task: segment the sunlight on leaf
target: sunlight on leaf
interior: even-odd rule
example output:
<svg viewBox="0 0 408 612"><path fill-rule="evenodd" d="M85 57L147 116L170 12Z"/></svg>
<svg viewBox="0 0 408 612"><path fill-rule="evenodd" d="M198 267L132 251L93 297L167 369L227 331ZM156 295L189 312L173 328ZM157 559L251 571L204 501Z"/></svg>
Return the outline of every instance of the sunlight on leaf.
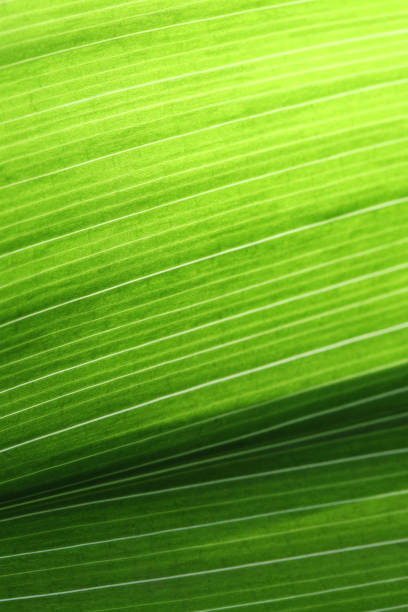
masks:
<svg viewBox="0 0 408 612"><path fill-rule="evenodd" d="M169 612L229 610L375 612L408 608L408 412L408 153L408 4L402 0L176 0L36 0L2 0L0 12L0 611L104 612L125 610Z"/></svg>

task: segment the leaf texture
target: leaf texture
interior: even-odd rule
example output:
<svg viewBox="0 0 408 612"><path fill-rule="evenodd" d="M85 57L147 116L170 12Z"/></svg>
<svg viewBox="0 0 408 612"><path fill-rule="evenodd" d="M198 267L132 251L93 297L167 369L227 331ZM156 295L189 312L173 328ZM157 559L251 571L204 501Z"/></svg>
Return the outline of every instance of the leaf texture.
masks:
<svg viewBox="0 0 408 612"><path fill-rule="evenodd" d="M11 0L0 3L0 280L0 610L7 612L149 610L168 612L253 609L376 612L408 608L407 447L408 235L408 5L402 0L222 0L37 1Z"/></svg>

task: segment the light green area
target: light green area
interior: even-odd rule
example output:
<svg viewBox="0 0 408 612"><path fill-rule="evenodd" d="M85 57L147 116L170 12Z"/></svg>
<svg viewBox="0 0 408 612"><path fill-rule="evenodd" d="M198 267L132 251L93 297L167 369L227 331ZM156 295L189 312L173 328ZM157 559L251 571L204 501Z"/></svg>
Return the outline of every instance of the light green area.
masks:
<svg viewBox="0 0 408 612"><path fill-rule="evenodd" d="M124 610L169 612L231 610L362 612L408 609L408 376L408 4L402 0L222 0L130 0L113 3L108 0L2 0L0 8L0 611L95 612Z"/></svg>

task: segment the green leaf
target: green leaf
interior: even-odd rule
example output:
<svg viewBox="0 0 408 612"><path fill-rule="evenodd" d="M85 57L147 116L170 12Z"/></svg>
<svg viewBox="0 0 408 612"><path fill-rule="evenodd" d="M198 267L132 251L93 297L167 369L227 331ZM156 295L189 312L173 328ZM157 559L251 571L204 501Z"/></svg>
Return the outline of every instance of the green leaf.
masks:
<svg viewBox="0 0 408 612"><path fill-rule="evenodd" d="M404 0L252 0L128 1L90 0L3 0L0 5L0 228L0 609L6 612L147 610L179 612L252 609L375 612L408 608L407 504L408 214L408 9Z"/></svg>

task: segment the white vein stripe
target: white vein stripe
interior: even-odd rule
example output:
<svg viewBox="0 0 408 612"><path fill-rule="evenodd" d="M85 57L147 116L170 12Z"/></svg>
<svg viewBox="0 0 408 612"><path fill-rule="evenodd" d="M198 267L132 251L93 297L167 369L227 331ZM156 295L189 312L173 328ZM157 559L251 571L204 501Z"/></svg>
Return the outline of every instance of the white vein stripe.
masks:
<svg viewBox="0 0 408 612"><path fill-rule="evenodd" d="M115 446L103 451L83 456L73 460L31 472L24 475L3 480L0 484L5 484L23 477L29 477L51 469L57 468L82 461L129 446L150 441L164 436L176 433L214 421L230 417L242 413L264 407L272 402L263 402L252 404L244 408L236 409L221 413L215 416L200 420L159 433L151 435L133 442ZM358 377L381 373L392 368L405 366L408 360L401 360L392 363L353 374L336 380L336 383L350 382ZM293 392L282 396L273 397L273 402L286 400L326 388L327 384L323 383L309 387L305 390ZM391 392L365 398L355 402L357 405L405 392L405 388L401 387ZM104 482L77 488L70 493L75 493L92 490L104 487ZM68 493L64 491L36 498L36 502L63 497ZM139 476L116 479L107 483L111 486L126 481L139 479ZM32 499L8 505L2 509L20 507L32 503ZM355 403L345 404L329 410L327 412L346 409ZM334 367L322 369L323 373L333 372ZM82 479L77 484L88 483L94 479ZM107 473L107 476L120 474L121 470ZM151 465L157 462L144 462L140 467ZM291 421L282 423L282 427L292 425ZM321 415L318 413L312 413L310 419ZM280 424L269 430L281 429ZM222 440L220 444L227 443L232 440ZM184 453L190 455L192 451ZM40 493L47 493L46 490Z"/></svg>
<svg viewBox="0 0 408 612"><path fill-rule="evenodd" d="M174 53L160 55L147 58L142 61L132 62L126 63L121 66L97 71L92 73L93 78L101 77L109 73L116 72L136 66L144 66L151 62L166 61L183 56L195 54L202 54L211 50L242 45L249 42L259 41L263 39L269 39L276 35L272 32L268 32L263 34L258 34L205 46L192 48ZM14 99L28 96L40 91L58 86L65 86L69 83L81 81L85 78L89 78L89 73L85 77L81 76L52 83L42 87L38 87L17 93L2 99L4 103ZM402 12L384 13L374 16L366 16L352 19L330 20L330 27L352 23L359 23L367 21L376 21L380 19L384 20L389 17L393 17L406 15L407 11ZM287 29L281 32L285 35L300 32L320 29L324 27L327 29L328 23L326 19L324 22L316 23L307 26ZM249 32L257 28L258 26L243 28L238 28L236 32ZM292 19L275 20L274 24L287 23L297 19L292 17ZM116 59L133 53L129 51L116 54L112 57ZM90 64L94 64L97 60L77 63L78 68ZM46 76L61 72L61 68L56 70L46 72L41 76ZM326 17L327 13L321 11L315 17ZM18 79L12 82L16 84L26 79ZM155 47L168 46L169 43L164 43ZM47 98L47 100L58 97L54 95ZM370 51L377 48L378 46L370 47ZM294 50L288 54L296 53L298 51ZM316 62L320 59L316 57ZM0 149L5 148L0 145ZM277 57L281 56L278 52ZM201 39L201 36L196 39Z"/></svg>
<svg viewBox="0 0 408 612"><path fill-rule="evenodd" d="M337 314L367 305L398 296L402 296L407 293L408 288L402 288L348 304L344 306L331 309L277 326L267 330L243 336L233 340L219 344L212 345L201 350L186 354L110 378L65 393L48 399L41 402L0 416L0 420L8 418L49 403L70 396L145 372L228 347L266 336L276 332ZM273 308L296 300L310 297L356 283L396 271L393 268L358 277L343 282L328 286L314 292L310 292L270 304L268 308ZM243 313L198 326L199 330L208 327L236 318L253 314L254 309ZM196 331L197 328L191 328L183 332L160 338L147 344L148 345ZM48 376L59 374L67 370L55 372L30 382L35 382ZM147 345L143 344L124 351L136 350ZM83 401L75 405L83 405ZM108 355L103 358L108 358L113 355ZM243 290L251 289L250 286ZM266 309L261 307L261 311ZM256 313L260 309L255 309ZM85 362L88 364L93 362Z"/></svg>
<svg viewBox="0 0 408 612"><path fill-rule="evenodd" d="M347 486L376 481L403 476L407 476L408 470L398 470L366 477L343 480L336 480L335 483L328 483L315 487L303 487L292 489L291 492L294 495L300 493L307 493ZM225 507L237 504L243 502L247 503L259 501L260 497L264 499L269 498L281 497L285 495L285 491L270 493L261 495L246 495L243 497L235 496L229 500L223 500L218 506ZM155 512L150 512L133 515L131 520L143 518L148 518L166 515L173 515L178 513L180 509L171 509ZM129 516L121 518L117 518L95 522L78 523L78 527L87 527L97 525L99 526L114 523L122 523L129 520ZM49 529L35 530L35 535L42 535L72 530L72 526L67 526ZM214 507L212 503L185 505L182 510L201 510ZM0 543L18 540L34 534L22 534L10 536L0 539ZM397 514L408 512L404 509L396 511ZM378 516L378 514L369 516Z"/></svg>
<svg viewBox="0 0 408 612"><path fill-rule="evenodd" d="M181 579L199 576L209 575L258 567L275 564L291 562L338 554L342 554L361 550L365 550L408 543L408 538L402 538L393 540L374 542L366 544L316 552L299 555L237 565L180 574L136 580L118 583L99 585L90 587L30 595L20 596L0 599L0 602L34 599L72 594L119 587Z"/></svg>
<svg viewBox="0 0 408 612"><path fill-rule="evenodd" d="M407 580L408 576L401 576L388 579L379 580L366 583L363 583L339 587L323 590L276 598L224 606L197 610L196 612L215 612L223 610L233 609L254 606L277 602L285 601L308 597L316 596L331 593L351 590L359 588L365 588L381 584L395 583L396 582ZM408 605L403 606L398 606L391 608L385 608L382 610L390 610L403 607L408 607ZM373 612L381 612L380 610Z"/></svg>
<svg viewBox="0 0 408 612"><path fill-rule="evenodd" d="M152 399L130 407L116 411L52 432L0 449L0 453L4 453L24 446L92 424L151 405L170 399L182 396L200 390L261 372L283 365L341 348L361 342L401 331L403 331L408 328L408 321L394 326L346 339L329 345L301 353L270 363L206 382Z"/></svg>
<svg viewBox="0 0 408 612"><path fill-rule="evenodd" d="M399 456L408 454L408 447L399 448L337 459L272 470L262 472L230 477L184 485L175 486L162 489L125 495L85 502L81 502L74 504L66 504L63 506L49 509L34 511L25 514L8 517L0 519L0 523L10 522L24 518L91 506L137 498L154 496L162 494L174 493L179 491L213 486L224 485L228 483L268 477L284 473L290 473L312 469L318 469L322 467L327 467L361 461L369 461L373 459ZM5 506L0 510L6 510L15 506ZM34 503L42 500L31 500L27 503Z"/></svg>
<svg viewBox="0 0 408 612"><path fill-rule="evenodd" d="M389 607L379 609L379 608L369 610L366 612L387 612L391 610L404 609L408 608L408 602L407 604L403 604Z"/></svg>
<svg viewBox="0 0 408 612"><path fill-rule="evenodd" d="M235 538L221 539L217 541L173 548L161 549L157 552L148 552L134 555L130 555L118 557L112 557L60 566L44 567L40 569L33 569L25 571L13 572L0 575L1 578L12 576L43 573L49 571L110 563L132 559L132 560L181 552L190 551L199 549L219 547L221 545L226 545L252 541L256 541L268 539L275 536L281 537L290 534L302 532L309 532L317 529L330 528L347 525L364 521L370 522L374 520L393 517L397 515L407 514L408 509L402 509L367 515L360 517L305 526L297 528L288 529L257 535ZM395 564L398 567L404 566L405 568L406 563Z"/></svg>
<svg viewBox="0 0 408 612"><path fill-rule="evenodd" d="M381 399L388 398L408 392L408 387L402 387L397 389L338 406L302 417L288 421L244 435L233 438L223 440L217 443L207 445L191 450L143 463L138 465L138 468L145 467L205 450L233 442L249 438L268 432L279 430L297 423L345 410ZM289 446L301 440L303 441L326 436L338 431L345 431L352 428L356 428L376 421L367 421L344 429L328 430L309 436L292 439L243 451L239 451L207 459L181 464L180 466L165 468L134 476L126 477L83 488L82 490L86 490L100 488L109 484L115 484L132 481L143 478L147 475L156 475L173 471L180 469L184 470L187 467L212 463L221 459L229 459L258 452L260 450L266 450L283 446ZM400 413L377 421L387 421L400 418L404 415ZM106 476L120 474L122 470L107 473ZM254 405L248 408L240 410L243 412L254 408ZM167 434L172 433L169 430ZM220 416L214 418L220 418Z"/></svg>
<svg viewBox="0 0 408 612"><path fill-rule="evenodd" d="M155 108L160 105L156 103L157 104L150 104L140 107L112 113L100 118L90 119L68 126L64 128L55 130L50 132L42 133L36 136L32 136L18 140L14 140L12 144L16 146L35 141L66 132L71 131L76 127L77 131L79 127L86 126L115 118L120 117L134 113L136 111L146 110L151 108ZM164 100L163 103L164 104L181 102L199 97L203 94L195 94L169 100ZM364 63L377 56L371 56L368 58L361 58L352 62L353 63ZM234 89L236 87L225 87L225 88L206 91L210 94L230 89ZM316 68L304 71L306 73L320 71L324 68L321 67ZM188 52L183 52L167 56L165 58L169 58L187 53ZM390 57L396 55L405 55L404 51L396 53L390 54ZM8 143L0 147L0 149L8 149L11 145ZM372 48L375 49L383 49L384 45L377 45ZM321 60L322 63L325 57L325 56L319 56L316 61ZM251 37L248 39L243 39L241 42L254 39L255 37ZM338 65L349 65L350 62L344 62ZM49 125L53 125L56 121L51 121ZM46 151L51 150L53 147L44 150ZM16 135L23 133L20 130ZM210 49L214 48L214 45L208 48ZM62 83L68 83L71 81L66 81ZM384 58L384 51L381 57ZM344 54L338 53L335 56ZM17 119L12 119L11 122L13 122ZM216 45L215 47L220 46L224 46L222 45ZM26 96L31 92L27 92ZM292 54L292 52L286 54ZM259 70L255 70L256 73ZM103 72L97 74L103 74ZM70 141L71 143L76 141Z"/></svg>
<svg viewBox="0 0 408 612"><path fill-rule="evenodd" d="M0 190L4 190L34 181L56 175L97 162L112 158L149 147L167 142L176 140L232 125L282 112L286 112L314 105L328 102L354 95L367 92L374 91L408 83L408 78L404 78L368 86L331 95L294 104L279 108L275 108L248 116L238 118L215 124L180 134L170 136L154 141L148 142L81 162L62 168L7 184L0 186Z"/></svg>
<svg viewBox="0 0 408 612"><path fill-rule="evenodd" d="M90 134L81 138L64 142L41 149L35 149L30 153L25 152L14 157L9 157L4 162L4 166L14 162L40 156L69 146L87 142L103 135L112 134L123 131L123 126ZM192 95L175 98L146 105L99 118L90 120L76 124L76 128L137 112L163 107L168 104L174 104L203 97L203 91ZM257 98L264 98L272 93L277 93L273 92L264 92L223 100L197 107L192 110L162 115L160 120L174 120L192 112L199 113L213 108L217 108L239 102L251 101ZM372 56L351 61L325 65L306 70L285 73L285 78L325 71L357 64L371 63L378 59L384 59L384 52L379 56ZM399 64L388 69L380 68L362 71L354 75L354 77L394 71L398 69L406 68L407 64ZM14 143L19 145L24 143L72 130L73 126L71 125L60 130L43 134L39 136ZM271 83L282 77L275 76L271 77L253 80L246 84L248 88L267 83ZM240 88L240 83L216 89L206 91L205 95L222 93ZM323 83L332 83L348 79L348 75L310 82L309 85L319 85ZM399 51L385 56L390 62L393 58L407 55L407 51ZM125 126L128 131L145 126L147 122L143 122ZM298 91L304 89L305 85L300 85L286 89L286 93ZM400 117L387 117L382 123L395 121ZM360 129L366 126L362 124L348 129ZM35 161L30 164L25 163L24 168L35 166ZM283 131L278 129L278 133L282 131L286 132L291 130L286 127ZM23 209L26 205L18 206L17 210ZM320 137L329 137L328 132ZM291 146L285 143L277 146ZM160 180L165 177L160 177L154 180ZM124 191L130 190L128 186ZM149 184L150 181L141 184Z"/></svg>
<svg viewBox="0 0 408 612"><path fill-rule="evenodd" d="M304 506L267 512L246 516L242 516L221 520L173 528L133 535L94 541L90 541L81 543L39 550L29 551L0 556L0 559L7 559L25 556L29 556L74 549L107 544L111 544L117 542L133 540L167 534L214 527L218 526L268 518L279 515L283 515L329 508L351 504L360 503L403 496L408 494L408 489L394 491L386 493L349 499Z"/></svg>
<svg viewBox="0 0 408 612"><path fill-rule="evenodd" d="M137 13L133 14L129 17L120 17L122 18L104 22L100 22L81 28L77 28L69 30L65 30L48 35L27 39L22 39L22 42L29 43L44 39L48 39L57 36L63 36L96 27L101 27L112 23L123 22L130 19L134 19L153 15L168 12L172 10L178 10L181 8L187 8L204 2L207 0L197 0L177 5L171 7L143 13ZM65 15L61 17L46 20L46 21L31 23L20 27L2 31L3 36L33 28L42 27L49 24L76 18L81 18L91 14L103 12L112 9L120 8L126 6L138 4L146 0L130 0L128 1L119 3L105 7L102 7L79 13ZM19 44L14 42L0 48L0 53L5 48Z"/></svg>
<svg viewBox="0 0 408 612"><path fill-rule="evenodd" d="M229 183L166 202L82 228L10 251L0 255L0 259L63 239L142 215L150 213L163 208L167 208L216 193L288 173L342 159L355 155L388 147L407 142L408 137L402 137L344 151L325 157L282 168ZM181 229L201 224L207 221L218 217L232 214L237 211L259 206L266 203L293 196L292 192L284 195L259 201L251 202L239 207L229 209L177 226L172 226L154 234L146 235L124 243L120 243L106 249L95 251L88 255L59 264L18 280L13 281L1 286L1 290L18 283L47 273L56 269L81 261L133 244L151 239ZM279 145L232 157L231 159L250 158L251 156L297 144L297 142L305 142L319 139L315 136L312 137ZM324 187L325 185L314 186L304 189L297 193L306 193ZM144 185L150 184L162 179L160 176L159 179L147 181L137 185L138 188ZM325 134L326 137L351 130L347 129ZM213 166L230 160L220 160L206 165ZM59 250L59 255L66 253L73 249ZM132 186L120 191L126 191L136 188ZM371 124L364 124L358 127L366 127ZM384 123L392 121L388 118ZM99 241L94 241L94 246Z"/></svg>
<svg viewBox="0 0 408 612"><path fill-rule="evenodd" d="M100 195L90 197L72 202L59 208L58 212L64 211L119 194L131 191L145 185L208 168L220 164L224 161L230 161L240 158L241 155L230 156L216 161L193 166L188 166L186 161L202 155L199 150L178 156L173 161L179 162L184 166L183 170L161 175L147 182L135 183L123 188L105 192ZM55 199L55 193L51 195L16 206L14 210L19 211L28 207L33 207ZM401 119L404 115L393 115L393 117L388 117L384 120L365 123L360 123L360 127L367 127L379 125ZM257 142L258 137L253 135L248 137L235 139L233 143L234 147L241 145ZM338 119L328 118L308 123L308 127L313 128L330 124ZM298 129L291 127L272 131L268 130L265 134L288 134ZM212 152L231 149L231 143L222 143L211 148ZM25 222L29 222L42 219L51 213L44 212L31 217L25 217ZM362 115L366 116L367 110L357 112L351 112L348 118L355 120ZM406 105L399 102L394 104L388 103L386 107L389 112ZM69 195L77 193L78 189L71 189L67 191L59 192L59 196L64 198ZM94 187L104 185L113 179L104 179L91 182ZM15 221L1 227L2 231L22 223ZM129 178L129 173L115 175L116 179ZM143 165L143 170L155 168L156 164ZM384 105L374 106L375 111L384 110ZM334 135L345 131L341 129L330 133ZM298 142L305 142L304 139L291 141L293 145ZM105 206L100 210L109 210L111 206ZM313 135L318 140L325 137ZM285 142L280 146L286 146ZM370 108L371 113L374 108Z"/></svg>
<svg viewBox="0 0 408 612"><path fill-rule="evenodd" d="M220 278L213 280L207 280L196 285L191 288L184 289L172 292L169 296L162 296L151 299L146 302L142 302L138 305L125 308L121 308L121 301L118 302L119 310L115 311L116 316L123 314L137 311L141 308L150 307L164 302L169 298L173 299L188 294L198 289L203 290L206 288L220 285L221 282L229 282L248 275L252 273L264 271L271 268L275 269L292 262L303 260L304 255L302 253L288 258L284 258L275 263L255 267L250 270L246 270L236 273L236 265L227 265L223 267L224 275ZM352 239L349 238L336 243L336 246L331 245L308 251L308 256L317 255L322 255L322 253L343 247L351 248L351 245L357 243L360 239L357 237ZM37 335L35 341L57 335L63 332L70 331L80 328L82 329L90 323L85 320L84 322L60 328L51 332ZM9 346L4 347L0 350L0 354L13 350L33 344L34 340L32 339ZM370 232L371 238L376 238L381 235L390 233L390 228L382 227L382 229ZM106 315L92 316L92 322L100 322L112 316ZM326 187L337 186L338 180L323 184ZM207 277L206 274L197 274L196 279L200 281ZM59 345L53 345L57 348L62 348L70 343L64 343ZM176 282L170 289L177 289L180 283ZM84 339L92 336L92 334L83 335ZM106 330L114 329L114 327L110 327ZM17 339L22 337L17 334ZM233 270L235 274L229 274ZM144 321L144 318L136 320Z"/></svg>
<svg viewBox="0 0 408 612"><path fill-rule="evenodd" d="M226 317L207 322L194 327L161 337L111 353L106 354L88 361L73 365L18 384L0 391L0 395L11 392L34 383L47 379L121 355L131 352L169 340L187 335L203 329L207 329L223 323L232 321L261 312L267 311L299 300L306 299L371 279L377 278L400 271L406 270L408 266L408 261L394 266L356 277L317 289L290 297ZM283 279L279 278L268 281L264 281L255 285L236 290L222 296L223 298L241 294L247 291L259 288ZM296 321L289 325L273 328L270 332L289 327L301 321ZM217 301L218 297L202 302L204 303ZM408 239L402 239L399 243L405 243ZM226 343L225 346L236 343L236 340L231 343ZM151 366L141 371L151 370ZM313 320L314 316L305 320ZM297 274L287 275L288 278ZM323 311L319 316L325 316ZM326 266L315 266L322 268ZM250 338L258 337L255 335ZM237 340L243 341L243 338Z"/></svg>
<svg viewBox="0 0 408 612"><path fill-rule="evenodd" d="M352 218L364 214L380 210L408 202L408 197L405 197L375 205L340 215L334 217L289 230L248 243L247 243L208 255L164 269L106 288L56 304L3 323L0 325L0 329L18 322L61 307L87 299L139 282L177 270L222 256L236 252L291 235L312 229L323 227L332 223Z"/></svg>
<svg viewBox="0 0 408 612"><path fill-rule="evenodd" d="M347 44L351 42L358 42L368 40L388 37L408 33L407 29L390 32L383 32L362 37L338 40L307 47L298 48L248 59L237 62L171 76L117 89L111 90L76 100L40 110L24 115L19 116L2 121L0 125L6 125L58 110L75 106L108 96L120 94L169 82L173 82L200 75L214 73L265 61L276 57L289 56L306 51ZM287 33L292 32L296 32L310 29L309 25L307 28L303 27L288 30ZM45 100L51 100L60 96L51 96ZM385 67L377 70L386 71ZM387 70L394 70L396 67L392 67ZM141 111L143 107L134 109ZM111 118L108 114L104 119ZM342 76L335 80L346 78ZM314 72L306 70L305 73Z"/></svg>
<svg viewBox="0 0 408 612"><path fill-rule="evenodd" d="M159 31L169 30L181 27L220 20L243 15L241 14L263 11L270 9L319 1L321 0L291 0L291 1L273 5L266 7L259 7L252 9L248 9L232 13L219 15L211 17L197 19L184 22L170 24L163 26L120 35L97 41L86 43L72 47L58 50L37 56L24 59L4 65L0 66L0 70L42 59L49 57L63 54L68 52L91 47L102 44L141 35L148 34Z"/></svg>

